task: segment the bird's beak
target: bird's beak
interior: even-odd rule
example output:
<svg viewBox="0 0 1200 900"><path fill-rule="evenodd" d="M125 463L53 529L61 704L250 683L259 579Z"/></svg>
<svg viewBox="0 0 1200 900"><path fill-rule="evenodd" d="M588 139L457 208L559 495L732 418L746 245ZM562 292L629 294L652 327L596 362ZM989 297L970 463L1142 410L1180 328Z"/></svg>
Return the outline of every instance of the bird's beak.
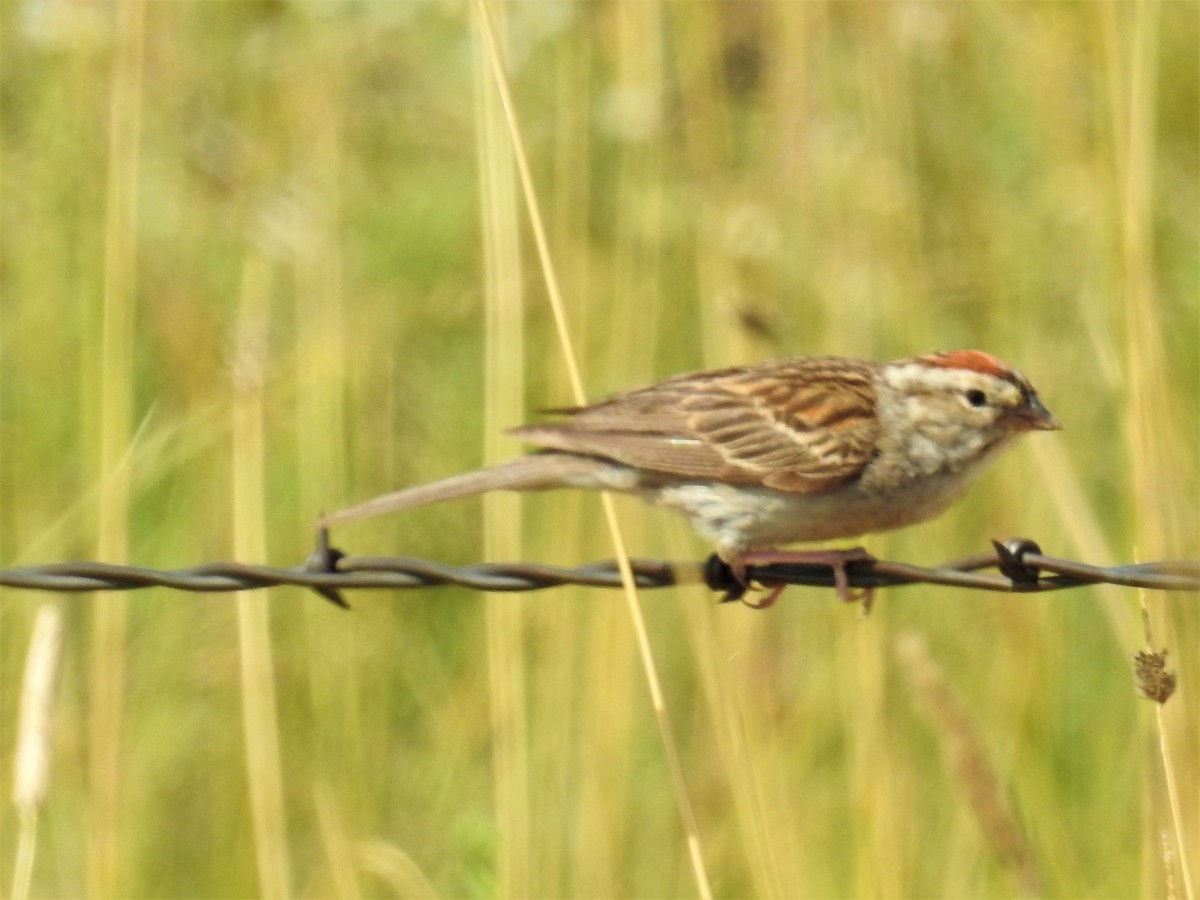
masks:
<svg viewBox="0 0 1200 900"><path fill-rule="evenodd" d="M1042 403L1036 395L1031 395L1026 404L1015 410L1013 414L1019 427L1023 430L1058 430L1063 427L1061 423Z"/></svg>

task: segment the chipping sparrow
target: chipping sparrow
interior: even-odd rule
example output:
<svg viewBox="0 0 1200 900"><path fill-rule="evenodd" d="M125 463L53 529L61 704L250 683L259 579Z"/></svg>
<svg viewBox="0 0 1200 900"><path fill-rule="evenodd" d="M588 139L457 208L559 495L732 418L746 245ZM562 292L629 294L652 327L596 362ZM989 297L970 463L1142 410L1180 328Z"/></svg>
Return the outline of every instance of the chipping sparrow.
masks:
<svg viewBox="0 0 1200 900"><path fill-rule="evenodd" d="M919 523L940 514L1018 433L1062 427L1039 400L1029 380L1009 365L981 351L961 350L903 359L885 364L833 357L807 357L683 375L576 409L561 410L564 420L515 428L510 433L543 449L509 462L388 494L322 518L323 526L496 489L527 490L572 487L632 493L684 514L700 534L716 543L717 553L745 584L746 565L779 562L817 562L834 566L840 596L847 598L844 562L870 557L863 551L778 551L777 545L851 537Z"/></svg>

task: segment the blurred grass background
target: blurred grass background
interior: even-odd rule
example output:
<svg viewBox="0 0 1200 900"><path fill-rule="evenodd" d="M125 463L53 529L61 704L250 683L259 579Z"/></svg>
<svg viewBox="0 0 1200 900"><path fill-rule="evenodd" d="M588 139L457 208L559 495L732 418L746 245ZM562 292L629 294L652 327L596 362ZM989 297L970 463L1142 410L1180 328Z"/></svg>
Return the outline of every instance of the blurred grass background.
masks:
<svg viewBox="0 0 1200 900"><path fill-rule="evenodd" d="M983 347L1023 368L1067 430L1026 440L943 520L867 541L873 553L927 564L983 550L989 538L1029 534L1049 552L1096 562L1200 556L1200 426L1200 6L1191 2L525 2L494 4L583 376L592 397L689 369L791 354L841 353L882 359L942 348ZM518 452L497 430L571 399L472 6L455 2L92 3L81 0L12 0L0 6L0 550L3 565L87 557L174 567L229 557L291 565L305 557L317 512ZM349 615L296 590L210 597L161 592L65 598L61 675L47 735L53 768L37 809L32 895L185 896L688 896L698 892L625 606L615 592L572 590L492 598L449 589L356 595ZM1181 855L1200 865L1200 613L1189 595L1149 596L1155 644L1169 647L1181 690L1164 710L1186 842L1174 846L1152 708L1134 695L1128 658L1143 642L1136 594L1118 588L1022 598L914 588L885 593L865 623L827 592L793 589L768 613L716 604L702 588L647 593L642 600L712 890L719 896L1182 895ZM445 505L344 528L334 538L345 549L467 562L487 555L571 564L612 555L596 498L564 494ZM5 590L0 624L0 772L12 764L25 652L43 595ZM633 554L695 560L709 551L678 520L621 499L621 522ZM0 885L15 884L22 814L0 807Z"/></svg>

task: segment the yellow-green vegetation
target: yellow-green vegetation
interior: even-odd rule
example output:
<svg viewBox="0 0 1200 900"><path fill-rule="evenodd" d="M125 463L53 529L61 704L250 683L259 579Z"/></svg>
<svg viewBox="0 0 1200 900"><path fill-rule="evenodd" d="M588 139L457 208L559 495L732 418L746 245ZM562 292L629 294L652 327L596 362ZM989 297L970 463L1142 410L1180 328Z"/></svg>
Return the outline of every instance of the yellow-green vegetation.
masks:
<svg viewBox="0 0 1200 900"><path fill-rule="evenodd" d="M827 590L793 589L760 613L691 587L642 593L640 602L681 777L675 788L625 600L615 591L575 589L486 597L458 589L353 593L349 614L296 589L202 596L166 591L60 597L6 589L0 607L0 774L12 771L26 654L39 608L53 602L63 618L58 679L38 734L52 762L47 779L0 806L0 887L35 896L778 896L1188 896L1200 866L1200 610L1194 595L1149 595L1154 646L1169 648L1180 688L1161 716L1181 819L1172 821L1154 707L1135 695L1129 656L1145 644L1136 592L1117 588L1025 597L914 587L883 592L866 622ZM985 550L989 538L1030 535L1050 553L1098 562L1200 557L1200 6L1193 2L526 2L491 6L504 39L511 89L585 387L592 398L681 371L781 355L831 353L879 358L979 346L1023 368L1066 430L1028 437L943 520L865 542L875 554L929 564ZM225 558L299 564L318 512L519 452L499 430L573 399L475 5L465 2L188 2L8 0L0 15L0 566L93 557L169 568ZM614 554L597 497L565 494L451 503L338 529L342 549L467 563L487 556L573 564ZM635 556L699 559L710 550L669 514L618 499L623 538ZM691 854L679 807L692 807L699 844Z"/></svg>

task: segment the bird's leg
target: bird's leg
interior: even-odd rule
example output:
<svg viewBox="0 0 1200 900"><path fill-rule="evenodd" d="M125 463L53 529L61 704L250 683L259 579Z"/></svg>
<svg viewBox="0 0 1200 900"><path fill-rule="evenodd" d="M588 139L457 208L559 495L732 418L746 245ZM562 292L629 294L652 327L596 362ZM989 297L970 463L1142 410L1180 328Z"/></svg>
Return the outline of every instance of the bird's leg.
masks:
<svg viewBox="0 0 1200 900"><path fill-rule="evenodd" d="M873 603L874 589L869 587L857 592L851 590L846 571L846 565L853 562L869 562L875 559L865 548L858 547L842 550L791 550L765 549L741 553L729 564L737 580L744 585L749 585L747 567L780 564L817 565L828 566L833 571L835 591L842 602L862 601L864 614L869 612ZM760 609L769 607L775 602L786 585L763 583L771 590L762 601L752 602L742 599L747 605Z"/></svg>
<svg viewBox="0 0 1200 900"><path fill-rule="evenodd" d="M763 587L768 589L769 593L760 601L752 601L745 595L752 587L747 570L746 555L740 555L733 558L728 564L736 580L741 587L736 592L732 591L726 595L726 600L738 599L746 606L755 609L766 609L774 605L787 584L764 584Z"/></svg>
<svg viewBox="0 0 1200 900"><path fill-rule="evenodd" d="M739 601L746 605L756 609L765 609L773 604L785 585L771 585L769 594L762 602L753 602L745 598L747 592L754 589L747 572L747 567L741 556L733 555L727 560L719 554L714 554L710 561L710 566L713 561L718 561L728 569L734 580L736 586L731 586L723 579L718 583L726 592L721 602L728 602Z"/></svg>
<svg viewBox="0 0 1200 900"><path fill-rule="evenodd" d="M787 585L783 583L779 583L774 585L764 584L764 587L769 589L768 593L760 600L754 601L749 599L744 595L740 598L742 603L750 608L760 610L770 608L776 601Z"/></svg>

